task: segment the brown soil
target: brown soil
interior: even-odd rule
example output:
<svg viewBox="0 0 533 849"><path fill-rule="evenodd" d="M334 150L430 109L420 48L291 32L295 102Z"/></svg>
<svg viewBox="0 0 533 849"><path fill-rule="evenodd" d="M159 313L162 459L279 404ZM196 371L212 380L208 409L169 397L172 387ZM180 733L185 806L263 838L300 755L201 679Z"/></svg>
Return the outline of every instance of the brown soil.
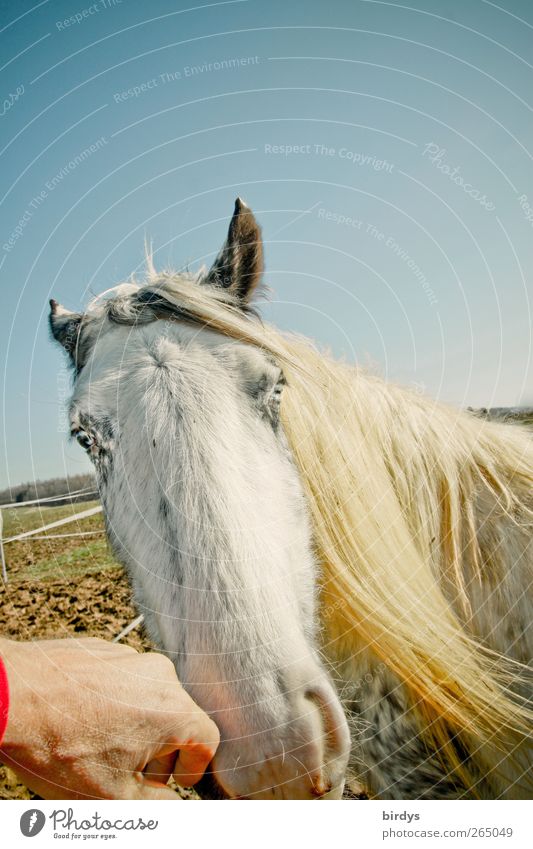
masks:
<svg viewBox="0 0 533 849"><path fill-rule="evenodd" d="M43 580L36 582L11 580L5 587L0 585L0 632L5 637L21 640L41 638L52 638L84 635L111 639L137 615L131 601L131 592L124 572L116 567L98 573L74 576L69 580ZM144 638L137 629L127 635L124 642L140 650L147 647Z"/></svg>

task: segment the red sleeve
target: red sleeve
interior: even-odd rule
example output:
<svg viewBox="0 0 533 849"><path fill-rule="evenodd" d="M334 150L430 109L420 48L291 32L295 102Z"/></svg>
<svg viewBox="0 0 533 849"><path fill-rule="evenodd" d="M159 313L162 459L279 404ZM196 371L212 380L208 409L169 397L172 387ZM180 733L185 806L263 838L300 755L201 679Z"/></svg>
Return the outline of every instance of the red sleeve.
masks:
<svg viewBox="0 0 533 849"><path fill-rule="evenodd" d="M6 670L1 657L0 658L0 745L7 726L9 707L9 690Z"/></svg>

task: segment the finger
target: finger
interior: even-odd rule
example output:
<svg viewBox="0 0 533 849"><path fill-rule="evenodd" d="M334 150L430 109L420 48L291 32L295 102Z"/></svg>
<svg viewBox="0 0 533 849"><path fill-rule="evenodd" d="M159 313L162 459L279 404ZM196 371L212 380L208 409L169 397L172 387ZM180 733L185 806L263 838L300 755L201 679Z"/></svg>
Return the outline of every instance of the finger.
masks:
<svg viewBox="0 0 533 849"><path fill-rule="evenodd" d="M125 655L126 653L136 655L140 653L133 647L126 644L106 641L102 641L103 645L98 648L102 651L108 651L117 654Z"/></svg>
<svg viewBox="0 0 533 849"><path fill-rule="evenodd" d="M124 657L124 655L138 655L139 653L136 649L131 646L125 644L112 642L113 641L98 640L96 645L88 645L87 648L91 653Z"/></svg>
<svg viewBox="0 0 533 849"><path fill-rule="evenodd" d="M103 639L98 637L74 637L61 641L61 647L74 650L81 648L85 648L93 652L108 652L119 653L132 652L137 653L135 649L122 643L116 643L110 640ZM57 640L44 641L50 644L58 644Z"/></svg>
<svg viewBox="0 0 533 849"><path fill-rule="evenodd" d="M212 760L216 751L216 745L212 745L205 743L188 743L180 747L179 755L175 763L172 775L175 781L182 786L186 787L191 786L200 780L209 764Z"/></svg>
<svg viewBox="0 0 533 849"><path fill-rule="evenodd" d="M129 795L123 798L135 800L166 800L175 801L181 798L176 792L165 786L152 784L144 779L142 773L137 773L133 781Z"/></svg>
<svg viewBox="0 0 533 849"><path fill-rule="evenodd" d="M145 780L159 784L166 784L172 774L177 754L175 747L173 747L171 752L167 754L159 754L149 761L143 772Z"/></svg>

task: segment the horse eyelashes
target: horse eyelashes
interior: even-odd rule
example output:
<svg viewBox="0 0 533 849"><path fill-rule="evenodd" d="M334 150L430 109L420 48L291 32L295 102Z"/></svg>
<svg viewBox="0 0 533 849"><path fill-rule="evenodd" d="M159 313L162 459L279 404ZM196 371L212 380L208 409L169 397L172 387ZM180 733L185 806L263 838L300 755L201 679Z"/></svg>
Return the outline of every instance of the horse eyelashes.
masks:
<svg viewBox="0 0 533 849"><path fill-rule="evenodd" d="M71 437L75 438L78 443L89 455L92 460L96 460L96 458L111 450L113 442L114 430L111 422L109 418L105 417L100 421L96 422L85 415L81 415L80 427L73 427L71 431Z"/></svg>

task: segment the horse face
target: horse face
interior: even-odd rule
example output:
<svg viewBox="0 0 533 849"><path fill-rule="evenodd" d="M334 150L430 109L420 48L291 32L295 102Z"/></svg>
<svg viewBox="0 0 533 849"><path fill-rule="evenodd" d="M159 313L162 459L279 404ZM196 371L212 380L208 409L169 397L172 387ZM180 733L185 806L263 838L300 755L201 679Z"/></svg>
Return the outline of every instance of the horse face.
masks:
<svg viewBox="0 0 533 849"><path fill-rule="evenodd" d="M117 325L106 311L79 318L54 306L51 322L56 339L68 332L67 349L79 356L71 410L71 429L95 464L109 538L117 557L128 569L137 603L153 641L172 658L182 685L219 726L222 740L202 789L203 795L261 798L316 798L341 794L349 749L349 737L343 711L317 653L315 594L316 574L306 504L278 417L284 381L280 368L260 351L199 327L175 321ZM238 203L226 243L204 283L233 288L242 305L259 280L261 257L259 231L249 210Z"/></svg>

